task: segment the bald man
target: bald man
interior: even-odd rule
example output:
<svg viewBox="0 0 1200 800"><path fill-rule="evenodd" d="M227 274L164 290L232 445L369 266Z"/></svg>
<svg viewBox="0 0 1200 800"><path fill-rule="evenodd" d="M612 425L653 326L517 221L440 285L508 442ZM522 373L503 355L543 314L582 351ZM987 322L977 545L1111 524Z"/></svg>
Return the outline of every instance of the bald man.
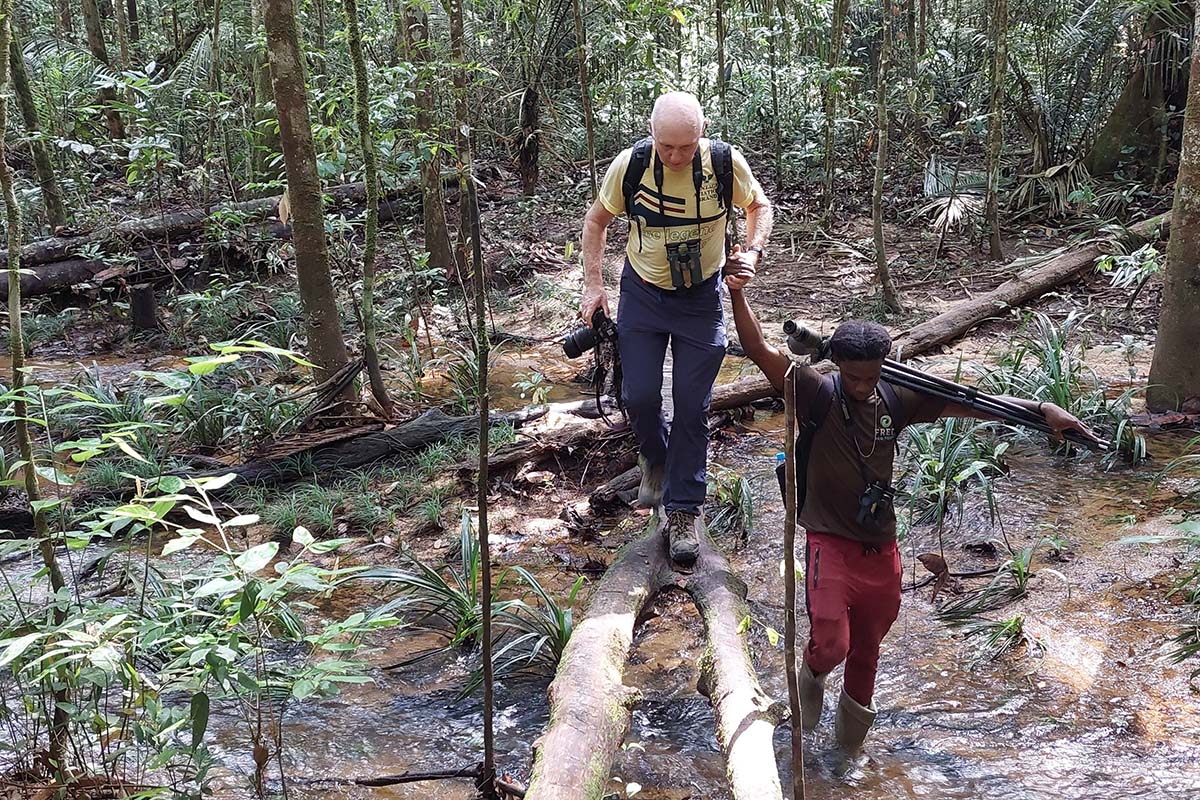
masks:
<svg viewBox="0 0 1200 800"><path fill-rule="evenodd" d="M673 92L658 97L650 118L650 137L617 155L606 175L598 197L587 213L582 238L584 286L580 304L580 317L590 325L597 308L609 314L608 297L602 281L602 262L608 226L617 215L627 214L630 224L617 321L619 350L624 374L622 397L638 443L642 477L638 502L645 507L665 507L664 531L675 567L689 569L697 558L703 523L701 513L706 494L707 415L713 384L724 356L726 343L720 292L723 268L736 273L742 265L757 268L771 229L772 207L741 153L729 145L704 138L706 122L699 102L692 94ZM669 433L661 413L663 366L668 343L673 353L673 419ZM727 252L726 229L735 205L746 210L746 249L738 245Z"/></svg>

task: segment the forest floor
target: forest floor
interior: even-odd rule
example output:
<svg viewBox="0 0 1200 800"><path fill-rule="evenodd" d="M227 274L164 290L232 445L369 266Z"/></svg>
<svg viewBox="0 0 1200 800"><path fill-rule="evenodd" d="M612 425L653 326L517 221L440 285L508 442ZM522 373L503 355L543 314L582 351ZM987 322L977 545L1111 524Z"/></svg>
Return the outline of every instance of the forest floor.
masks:
<svg viewBox="0 0 1200 800"><path fill-rule="evenodd" d="M1185 788L1186 774L1172 737L1200 720L1200 705L1189 698L1185 671L1150 660L1170 630L1172 558L1162 551L1113 550L1119 516L1137 517L1137 525L1158 531L1176 517L1168 498L1134 496L1165 461L1183 450L1178 437L1167 436L1150 449L1158 458L1140 473L1093 479L1098 464L1022 454L1017 466L1030 472L1004 491L1014 500L1010 529L1019 548L1060 533L1072 542L1048 555L1094 601L1111 610L1112 632L1082 622L1090 609L1055 592L1025 603L1038 635L1056 640L1040 674L1025 660L977 673L959 663L958 642L933 622L929 599L911 599L894 657L916 665L911 676L891 673L880 681L891 702L907 707L881 725L882 761L854 784L870 797L897 797L886 784L900 776L920 791L955 781L974 788L941 796L1040 796L1026 783L997 794L994 781L1019 773L1019 739L988 756L979 722L960 723L931 686L950 675L968 685L966 704L985 717L1026 694L1013 712L1015 729L1047 753L1086 736L1099 736L1064 759L1062 770L1119 752L1132 736L1142 742L1130 752L1151 753L1170 787ZM884 227L893 271L906 311L883 318L875 287L870 203L845 202L824 229L815 223L815 194L800 190L780 195L772 244L748 295L770 338L781 343L780 322L798 318L827 333L844 317L878 318L896 333L1012 278L1012 264L988 260L983 240L951 232L935 257L938 238L928 222L903 213ZM519 196L509 175L487 169L481 198L485 258L493 283L490 322L499 343L490 392L494 409L514 409L530 402L514 384L540 372L550 401L582 398L585 390L576 380L585 365L565 360L558 342L574 326L581 276L578 239L584 207L577 183L532 199ZM496 564L531 567L556 596L565 595L576 575L598 575L641 519L630 511L581 523L568 512L596 486L635 464L633 440L624 436L557 453L542 463L519 465L494 475L489 505ZM711 719L691 699L697 643L695 612L673 595L656 602L656 615L640 632L628 678L649 694L617 766L619 795L649 798L720 797L721 771L709 737L689 730ZM1152 282L1127 311L1128 291L1111 288L1107 277L1091 271L1019 312L1005 312L919 364L952 377L962 361L993 365L1011 351L1026 312L1041 311L1060 321L1073 311L1086 315L1076 330L1084 360L1111 395L1147 383L1161 288ZM748 479L757 509L749 544L724 539L749 586L756 621L750 639L768 691L783 696L781 657L767 642L766 627L782 629L781 582L776 574L782 509L769 474L782 441L779 415L768 409L741 414L713 433L713 473L737 472ZM413 242L404 226L381 231L380 267L385 379L401 389L401 418L454 398L449 352L464 340L466 310L452 291L416 315L388 291L403 284ZM43 300L43 329L30 357L40 381L60 383L92 364L114 385L129 385L139 370L168 368L204 351L202 342L164 336L129 337L120 307L78 298ZM472 490L457 477L458 462L432 481L446 488L428 514L395 514L364 537L361 558L376 563L398 560L400 543L424 559L452 560L458 550L458 508L473 506ZM308 774L362 774L364 763L302 753L338 729L320 712L301 720L292 758ZM967 568L995 561L971 548L997 532L974 502L955 530L955 564ZM1071 240L1062 229L1029 223L1005 242L1009 259L1049 252ZM540 713L517 715L508 732L523 740L505 750L505 765L518 772L528 767L529 745L546 718ZM250 273L234 276L260 309L293 288L291 275ZM610 231L605 271L614 287L624 241L620 223ZM1122 661L1098 667L1123 652L1142 658L1128 693L1118 688ZM720 381L756 373L749 361L730 355ZM399 771L422 761L410 752L370 767L380 772ZM818 762L825 798L849 791ZM1126 722L1103 727L1103 715L1122 702L1132 707ZM1093 796L1076 778L1065 797L1125 797L1115 788ZM938 749L919 739L922 713L933 720ZM361 715L346 736L371 737L374 718ZM899 187L890 207L916 207L912 187ZM429 369L416 379L407 360L414 344ZM407 653L384 645L371 662L382 665ZM371 491L386 498L395 477L376 476ZM422 737L435 736L451 719L435 713ZM927 530L914 533L913 546L938 546ZM861 179L842 190L855 198L869 197ZM388 677L368 700L389 704L384 687L396 684ZM979 775L971 774L971 759L997 762ZM1081 658L1091 671L1085 685L1077 675ZM265 527L247 529L250 538L272 536ZM916 575L911 553L905 553L906 575ZM469 742L450 749L468 759ZM1033 772L1051 781L1058 767ZM1138 630L1150 630L1155 641L1138 640ZM168 301L165 326L169 332L174 311ZM920 636L937 642L922 653ZM244 759L228 756L234 773ZM420 733L421 714L408 708Z"/></svg>

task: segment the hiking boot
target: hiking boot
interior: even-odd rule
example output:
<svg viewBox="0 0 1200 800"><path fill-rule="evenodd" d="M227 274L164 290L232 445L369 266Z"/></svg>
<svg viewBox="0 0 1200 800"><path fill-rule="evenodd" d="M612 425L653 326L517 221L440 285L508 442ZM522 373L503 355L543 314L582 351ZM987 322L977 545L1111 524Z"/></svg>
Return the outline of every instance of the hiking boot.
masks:
<svg viewBox="0 0 1200 800"><path fill-rule="evenodd" d="M811 731L816 727L820 719L823 709L825 682L826 674L816 676L807 663L803 660L798 675L798 690L801 703L802 721L802 730Z"/></svg>
<svg viewBox="0 0 1200 800"><path fill-rule="evenodd" d="M847 755L854 756L859 752L868 732L875 720L877 712L873 702L869 708L861 705L846 693L843 688L838 705L835 723L835 737L838 744Z"/></svg>
<svg viewBox="0 0 1200 800"><path fill-rule="evenodd" d="M664 533L668 539L670 560L676 567L689 568L695 564L700 550L700 536L703 524L698 515L677 509L669 514Z"/></svg>
<svg viewBox="0 0 1200 800"><path fill-rule="evenodd" d="M665 472L665 464L650 466L644 456L638 456L638 464L642 473L638 494L638 502L641 507L654 509L662 503Z"/></svg>

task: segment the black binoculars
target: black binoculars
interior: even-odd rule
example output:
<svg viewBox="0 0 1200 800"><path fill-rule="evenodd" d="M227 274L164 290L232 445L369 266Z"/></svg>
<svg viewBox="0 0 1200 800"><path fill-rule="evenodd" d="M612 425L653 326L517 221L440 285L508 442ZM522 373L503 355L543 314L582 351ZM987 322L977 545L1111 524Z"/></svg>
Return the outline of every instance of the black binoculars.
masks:
<svg viewBox="0 0 1200 800"><path fill-rule="evenodd" d="M864 527L879 527L882 523L887 509L891 507L894 496L894 489L885 484L876 481L868 484L859 500L859 508L856 518L857 524Z"/></svg>

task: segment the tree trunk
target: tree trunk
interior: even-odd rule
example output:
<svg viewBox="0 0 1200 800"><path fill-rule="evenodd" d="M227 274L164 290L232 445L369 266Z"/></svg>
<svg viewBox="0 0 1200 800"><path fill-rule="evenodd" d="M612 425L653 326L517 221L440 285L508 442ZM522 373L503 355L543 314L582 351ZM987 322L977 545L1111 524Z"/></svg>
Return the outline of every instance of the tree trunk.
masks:
<svg viewBox="0 0 1200 800"><path fill-rule="evenodd" d="M15 93L23 119L41 189L43 202L51 231L67 223L67 215L51 158L45 141L40 137L41 127L24 60L21 43L14 28L9 50L10 62Z"/></svg>
<svg viewBox="0 0 1200 800"><path fill-rule="evenodd" d="M1200 4L1198 4L1191 53L1189 96L1185 114L1182 155L1176 184L1162 305L1147 394L1147 406L1154 410L1179 409L1187 399L1200 396L1200 359L1196 355L1196 346L1200 339L1200 235Z"/></svg>
<svg viewBox="0 0 1200 800"><path fill-rule="evenodd" d="M517 153L518 169L522 182L523 193L527 196L533 196L536 191L539 174L540 129L539 124L539 92L535 85L527 85L521 93L519 112Z"/></svg>
<svg viewBox="0 0 1200 800"><path fill-rule="evenodd" d="M127 0L126 9L129 28L129 34L131 42L136 43L140 41L139 9L138 10L137 0Z"/></svg>
<svg viewBox="0 0 1200 800"><path fill-rule="evenodd" d="M975 326L988 319L1005 315L1007 310L1044 294L1050 290L1077 277L1092 266L1105 252L1100 244L1091 244L1080 249L1054 257L1040 266L1029 268L990 292L972 297L933 318L897 335L893 340L896 351L904 357L911 357L958 339ZM1173 233L1169 228L1170 212L1133 225L1128 232L1138 238L1153 237L1161 231L1163 237Z"/></svg>
<svg viewBox="0 0 1200 800"><path fill-rule="evenodd" d="M576 626L560 661L555 678L549 687L550 717L545 734L534 742L534 765L525 800L600 800L608 784L614 756L628 728L631 711L637 700L637 692L625 685L622 678L637 622L650 598L674 581L674 574L663 555L661 537L656 531L657 517L653 515L644 535L627 545L616 557L594 591L586 615Z"/></svg>
<svg viewBox="0 0 1200 800"><path fill-rule="evenodd" d="M719 103L718 107L723 128L728 125L727 118L726 95L726 68L725 43L727 32L724 14L726 0L716 0L715 7L715 30L717 61L717 82Z"/></svg>
<svg viewBox="0 0 1200 800"><path fill-rule="evenodd" d="M763 691L755 674L746 639L739 631L740 622L751 614L746 602L747 586L736 574L725 557L709 537L705 535L693 575L683 586L693 599L704 623L707 644L700 661L698 690L711 701L715 714L717 739L726 763L726 773L734 800L782 800L782 792L772 739L777 724L788 715L786 708Z"/></svg>
<svg viewBox="0 0 1200 800"><path fill-rule="evenodd" d="M831 217L834 200L834 182L836 158L836 121L838 110L838 94L840 90L839 72L843 45L845 23L848 12L849 0L834 0L828 67L828 76L824 86L825 147L824 213L827 220Z"/></svg>
<svg viewBox="0 0 1200 800"><path fill-rule="evenodd" d="M57 33L69 42L75 41L75 33L73 25L74 18L70 0L55 0L56 13L56 25Z"/></svg>
<svg viewBox="0 0 1200 800"><path fill-rule="evenodd" d="M887 257L883 226L882 194L888 156L889 116L887 94L887 82L890 63L892 0L883 0L883 36L877 76L877 134L878 144L872 200L872 210L877 277L880 285L883 304L891 312L898 313L902 310L897 292L891 277Z"/></svg>
<svg viewBox="0 0 1200 800"><path fill-rule="evenodd" d="M342 334L335 291L330 277L320 182L317 174L315 152L310 121L303 58L299 45L293 0L266 0L264 17L270 67L285 162L293 224L297 278L307 325L308 348L311 361L316 365L316 378L319 383L348 365L347 349ZM348 389L342 399L349 401L354 397Z"/></svg>
<svg viewBox="0 0 1200 800"><path fill-rule="evenodd" d="M265 47L252 46L250 50L251 78L253 93L253 134L251 138L252 154L250 160L252 182L269 183L280 178L278 170L270 165L273 155L280 151L279 137L275 122L274 100L267 52ZM253 31L261 30L266 0L250 0L251 27Z"/></svg>
<svg viewBox="0 0 1200 800"><path fill-rule="evenodd" d="M581 102L584 114L591 194L590 199L594 201L598 196L598 181L594 139L594 122L588 68L588 54L586 42L586 29L583 22L582 0L573 0L574 21L577 46L576 50L581 90ZM722 81L721 86L721 111L724 116L724 85ZM718 27L718 52L720 52L721 33ZM721 1L718 0L718 15ZM719 61L723 58L719 54Z"/></svg>
<svg viewBox="0 0 1200 800"><path fill-rule="evenodd" d="M81 0L82 10L86 28L89 50L96 59L105 66L111 66L107 54L101 23L100 13L95 0ZM118 140L126 138L122 118L114 105L117 98L112 88L102 88L98 92L107 126L111 139Z"/></svg>
<svg viewBox="0 0 1200 800"><path fill-rule="evenodd" d="M1003 145L1005 81L1007 73L1007 40L1008 17L1007 0L995 0L991 37L993 49L991 91L989 110L987 161L986 222L989 229L990 256L994 260L1002 260L1004 256L1000 225L998 196L1001 170L1001 158Z"/></svg>
<svg viewBox="0 0 1200 800"><path fill-rule="evenodd" d="M1180 108L1186 103L1188 94L1186 68L1165 52L1164 40L1171 28L1171 20L1182 16L1179 12L1187 8L1187 0L1173 0L1170 12L1152 14L1147 20L1135 69L1119 96L1107 120L1096 136L1084 163L1092 175L1110 174L1131 151L1136 159L1144 160L1157 155L1165 115L1169 106Z"/></svg>
<svg viewBox="0 0 1200 800"><path fill-rule="evenodd" d="M29 427L30 417L23 388L26 382L20 285L20 260L18 255L8 262L8 307L10 334L9 341L12 372L13 412L18 454L24 465L22 469L26 498L33 512L34 529L49 584L54 627L64 626L67 616L66 583L57 562L45 510L39 507L39 488ZM8 103L0 101L0 191L3 195L8 249L16 255L21 251L21 213L14 189L12 173L7 162ZM66 759L69 737L68 695L65 687L53 691L54 705L49 734L48 757L56 777L61 780L67 773ZM11 49L12 0L0 0L0 97L7 96L10 59L2 57ZM43 666L54 672L54 658Z"/></svg>
<svg viewBox="0 0 1200 800"><path fill-rule="evenodd" d="M375 315L373 302L376 273L376 252L379 223L379 183L373 133L370 118L368 81L356 0L342 0L347 20L348 41L355 78L355 113L364 163L364 179L367 201L363 255L362 323L364 338L364 357L373 396L387 417L392 417L393 407L384 384L380 366L376 341Z"/></svg>
<svg viewBox="0 0 1200 800"><path fill-rule="evenodd" d="M441 153L425 144L429 140L436 141L438 132L435 125L436 82L432 74L435 67L429 53L428 17L419 3L408 2L404 5L406 42L410 60L415 66L414 90L416 110L416 126L424 138L417 137L417 157L421 166L423 223L425 248L429 255L429 266L444 269L452 279L457 273L445 212L445 205L441 174Z"/></svg>
<svg viewBox="0 0 1200 800"><path fill-rule="evenodd" d="M772 138L775 166L775 193L783 192L783 163L782 138L778 86L777 52L779 48L778 39L778 32L783 20L776 18L776 4L768 2L766 5L768 18L767 23L770 34L770 40L768 56L771 94L772 124Z"/></svg>

